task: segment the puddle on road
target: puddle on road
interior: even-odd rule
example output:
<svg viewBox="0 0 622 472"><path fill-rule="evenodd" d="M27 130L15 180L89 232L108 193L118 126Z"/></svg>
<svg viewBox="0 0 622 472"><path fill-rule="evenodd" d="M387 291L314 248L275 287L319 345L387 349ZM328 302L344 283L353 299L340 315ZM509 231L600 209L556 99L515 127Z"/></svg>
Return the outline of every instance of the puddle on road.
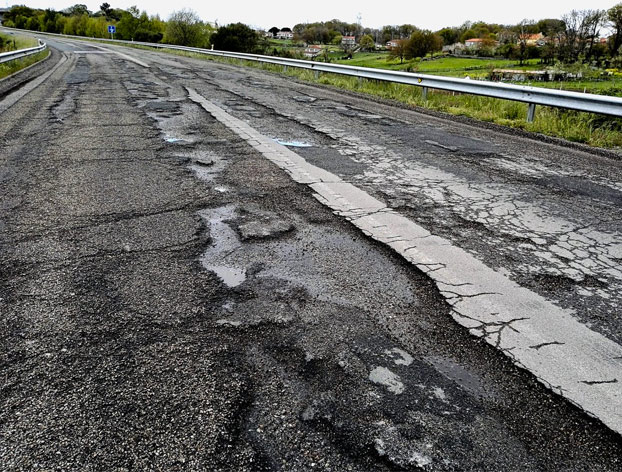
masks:
<svg viewBox="0 0 622 472"><path fill-rule="evenodd" d="M304 148L311 147L312 147L312 144L300 141L287 141L276 138L274 138L274 141L281 145L288 147Z"/></svg>
<svg viewBox="0 0 622 472"><path fill-rule="evenodd" d="M235 205L231 205L223 207L203 211L199 213L207 222L212 243L201 258L202 265L209 271L213 272L230 288L238 286L246 281L246 269L234 266L225 262L228 256L240 248L241 244L235 232L225 221L235 219Z"/></svg>

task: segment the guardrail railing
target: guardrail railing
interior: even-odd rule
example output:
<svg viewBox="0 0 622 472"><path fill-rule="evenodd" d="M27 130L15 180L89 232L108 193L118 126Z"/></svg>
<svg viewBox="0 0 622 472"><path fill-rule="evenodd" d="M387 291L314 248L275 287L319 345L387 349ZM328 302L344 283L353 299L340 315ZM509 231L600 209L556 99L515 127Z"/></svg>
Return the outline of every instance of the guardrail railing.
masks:
<svg viewBox="0 0 622 472"><path fill-rule="evenodd" d="M323 72L357 77L361 79L377 80L423 87L423 100L427 100L428 89L436 89L528 103L527 121L532 122L535 116L536 105L540 105L622 117L622 98L609 96L557 90L540 87L527 86L413 73L318 62L261 55L231 52L173 45L98 38L88 38L48 33L35 33L78 39L86 39L112 43L147 46L162 49L169 49L257 62L306 69L315 71L316 75Z"/></svg>
<svg viewBox="0 0 622 472"><path fill-rule="evenodd" d="M1 53L0 54L0 64L15 60L35 54L39 53L47 48L47 45L39 40L39 46L35 47Z"/></svg>

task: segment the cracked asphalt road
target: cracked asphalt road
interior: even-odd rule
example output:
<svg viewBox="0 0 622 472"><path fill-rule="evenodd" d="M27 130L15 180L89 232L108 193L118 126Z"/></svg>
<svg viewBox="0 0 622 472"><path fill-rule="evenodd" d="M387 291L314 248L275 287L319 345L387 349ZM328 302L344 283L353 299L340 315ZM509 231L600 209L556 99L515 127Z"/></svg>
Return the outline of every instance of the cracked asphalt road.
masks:
<svg viewBox="0 0 622 472"><path fill-rule="evenodd" d="M262 143L236 133L234 116L268 138L309 143L312 147L292 149L310 163L368 192L389 208L465 249L510 278L564 308L577 309L576 317L612 341L619 341L617 274L619 163L571 150L513 138L296 83L261 72L161 54L122 50L136 61L80 43L49 41L68 57L47 80L4 112L0 121L0 383L0 462L5 470L563 470L620 470L622 446L619 436L547 388L488 343L453 321L451 305L429 275L349 222L329 208L263 154ZM189 97L187 86L226 111L222 123Z"/></svg>

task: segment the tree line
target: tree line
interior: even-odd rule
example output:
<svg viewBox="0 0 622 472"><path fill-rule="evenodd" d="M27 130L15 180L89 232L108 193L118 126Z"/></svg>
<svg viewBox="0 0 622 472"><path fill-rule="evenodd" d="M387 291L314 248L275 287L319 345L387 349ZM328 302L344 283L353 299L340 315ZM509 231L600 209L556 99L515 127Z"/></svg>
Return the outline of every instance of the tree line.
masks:
<svg viewBox="0 0 622 472"><path fill-rule="evenodd" d="M359 24L346 23L338 20L296 24L293 29L297 39L309 43L338 44L343 34L354 35L369 42L370 37L376 44L385 45L391 41L390 54L402 60L422 57L440 50L444 47L476 38L480 46L471 52L480 56L501 56L521 60L537 58L548 64L557 61L565 63L615 61L622 65L622 2L607 10L574 10L558 19L524 20L515 25L506 25L467 21L460 26L443 28L437 31L423 30L411 24L387 25L377 29L366 28ZM530 35L542 34L542 40L536 45L530 39ZM606 42L600 42L600 35L608 31L612 32Z"/></svg>
<svg viewBox="0 0 622 472"><path fill-rule="evenodd" d="M36 9L25 6L15 6L5 13L3 22L4 26L37 31L97 38L109 38L108 26L113 24L116 28L115 38L132 41L171 44L207 48L213 46L217 49L245 52L263 52L268 44L252 29L246 25L239 23L218 27L207 22L202 21L195 11L184 9L175 12L166 20L162 20L158 15L153 16L133 6L125 10L113 7L108 3L103 3L97 12L89 11L85 4L77 4L61 11Z"/></svg>
<svg viewBox="0 0 622 472"><path fill-rule="evenodd" d="M494 55L520 59L540 58L544 62L615 62L622 65L622 2L607 10L574 10L558 19L545 19L538 21L524 20L514 26L479 22L466 22L460 26L443 28L437 31L422 30L411 24L387 25L376 29L363 27L360 23L348 23L335 19L323 22L300 23L291 28L296 40L309 44L340 44L343 36L355 36L362 50L374 50L377 44L385 45L391 40L391 54L401 60L422 57L440 50L446 46L472 39L479 39L478 56ZM176 11L165 21L133 6L125 10L113 7L108 3L103 3L98 11L92 12L83 4L77 4L61 11L35 9L24 6L15 6L4 14L4 25L36 31L100 38L109 37L108 25L116 25L116 39L183 45L208 48L213 45L217 49L257 53L265 52L269 45L265 38L244 24L238 23L219 27L203 21L191 10ZM541 33L544 39L535 46L528 36ZM604 30L611 33L606 42L599 40ZM268 31L277 31L281 29L273 27Z"/></svg>

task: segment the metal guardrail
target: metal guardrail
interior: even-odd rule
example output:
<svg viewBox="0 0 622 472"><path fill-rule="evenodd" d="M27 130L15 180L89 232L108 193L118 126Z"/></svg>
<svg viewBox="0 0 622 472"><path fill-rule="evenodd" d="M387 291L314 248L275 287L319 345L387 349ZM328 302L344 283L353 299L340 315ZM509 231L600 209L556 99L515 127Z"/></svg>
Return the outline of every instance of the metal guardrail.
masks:
<svg viewBox="0 0 622 472"><path fill-rule="evenodd" d="M427 101L428 89L435 89L476 95L521 102L528 104L527 121L532 122L534 118L536 105L540 105L622 117L622 98L609 96L557 90L538 87L496 83L492 82L404 72L327 63L252 54L238 53L156 43L139 42L98 38L88 38L47 33L36 33L78 39L94 39L104 42L145 46L163 49L169 49L257 62L305 69L315 71L316 75L323 72L357 77L361 79L377 80L423 87L423 99Z"/></svg>
<svg viewBox="0 0 622 472"><path fill-rule="evenodd" d="M403 72L300 60L258 55L205 50L196 48L182 48L188 51L206 54L294 67L322 72L326 72L357 77L363 79L379 80L423 87L423 100L427 100L428 89L436 89L522 102L529 104L528 115L528 121L533 121L536 105L541 105L616 116L622 116L622 98L600 95L565 91L536 87L497 83L492 82Z"/></svg>
<svg viewBox="0 0 622 472"><path fill-rule="evenodd" d="M35 54L45 50L47 47L46 43L44 43L39 40L39 46L35 47L2 53L0 53L0 64L8 62L15 60Z"/></svg>

